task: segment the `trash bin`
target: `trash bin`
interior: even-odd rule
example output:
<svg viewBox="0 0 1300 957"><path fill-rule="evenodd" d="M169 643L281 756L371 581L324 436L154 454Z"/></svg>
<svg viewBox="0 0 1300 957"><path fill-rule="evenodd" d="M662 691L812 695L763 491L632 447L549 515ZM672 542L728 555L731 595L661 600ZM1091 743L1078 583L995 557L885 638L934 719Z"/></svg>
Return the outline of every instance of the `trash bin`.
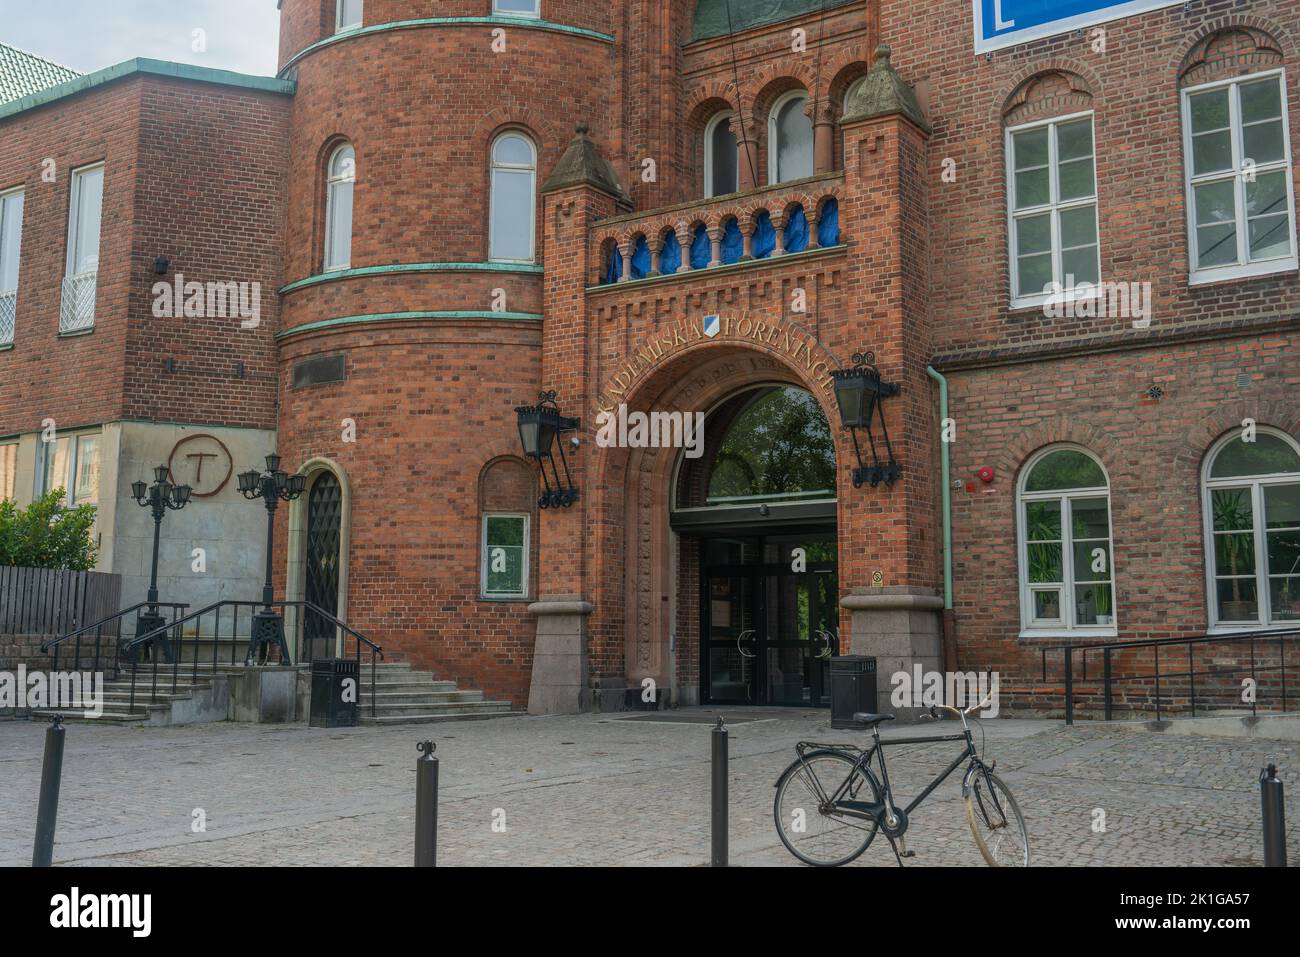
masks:
<svg viewBox="0 0 1300 957"><path fill-rule="evenodd" d="M856 712L875 712L877 704L876 658L857 655L831 657L830 669L832 729L861 728L852 718Z"/></svg>
<svg viewBox="0 0 1300 957"><path fill-rule="evenodd" d="M310 726L330 728L357 726L360 686L359 662L354 659L327 659L313 660L311 676Z"/></svg>

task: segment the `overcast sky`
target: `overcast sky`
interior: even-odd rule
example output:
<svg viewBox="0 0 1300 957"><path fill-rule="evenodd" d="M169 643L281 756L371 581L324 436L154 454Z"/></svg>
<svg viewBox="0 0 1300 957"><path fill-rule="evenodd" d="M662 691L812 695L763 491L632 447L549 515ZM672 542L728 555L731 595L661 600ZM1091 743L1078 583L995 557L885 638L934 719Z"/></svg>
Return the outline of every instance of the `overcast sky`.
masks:
<svg viewBox="0 0 1300 957"><path fill-rule="evenodd" d="M176 61L253 74L272 75L276 69L279 15L276 0L0 0L0 40L87 74L137 56ZM195 29L205 31L206 52L196 51Z"/></svg>

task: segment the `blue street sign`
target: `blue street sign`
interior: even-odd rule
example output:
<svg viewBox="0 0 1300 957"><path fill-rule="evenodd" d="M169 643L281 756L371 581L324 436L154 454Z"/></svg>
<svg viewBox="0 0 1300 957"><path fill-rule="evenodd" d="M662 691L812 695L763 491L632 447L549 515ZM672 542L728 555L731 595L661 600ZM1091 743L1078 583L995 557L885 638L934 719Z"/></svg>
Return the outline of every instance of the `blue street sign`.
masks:
<svg viewBox="0 0 1300 957"><path fill-rule="evenodd" d="M972 0L974 13L975 48L978 53L999 49L1040 38L1052 36L1160 8L1179 4L1184 0Z"/></svg>

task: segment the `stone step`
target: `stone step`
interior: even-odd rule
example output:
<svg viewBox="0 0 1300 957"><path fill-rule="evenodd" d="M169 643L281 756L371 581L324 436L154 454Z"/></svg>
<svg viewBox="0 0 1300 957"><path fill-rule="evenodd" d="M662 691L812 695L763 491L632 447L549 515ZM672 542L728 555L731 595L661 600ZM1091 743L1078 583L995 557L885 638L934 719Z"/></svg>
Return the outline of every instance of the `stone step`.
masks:
<svg viewBox="0 0 1300 957"><path fill-rule="evenodd" d="M413 725L460 721L491 720L526 716L527 712L509 710L507 706L505 710L485 712L480 711L468 712L452 712L432 714L392 715L381 715L374 717L364 714L359 716L359 724L366 726Z"/></svg>
<svg viewBox="0 0 1300 957"><path fill-rule="evenodd" d="M376 705L381 709L391 706L430 702L445 703L449 702L480 703L485 702L485 694L480 691L462 691L457 689L437 692L422 691L386 693L382 690L373 696ZM372 696L364 689L359 699L362 706L369 707Z"/></svg>
<svg viewBox="0 0 1300 957"><path fill-rule="evenodd" d="M148 710L137 705L137 711L129 712L124 709L120 710L113 710L106 708L102 714L92 717L79 711L72 711L45 709L36 709L31 712L32 720L47 720L57 713L62 715L66 722L98 721L108 723L128 723L144 721L148 718Z"/></svg>
<svg viewBox="0 0 1300 957"><path fill-rule="evenodd" d="M510 710L510 702L475 701L471 702L445 701L424 701L400 704L377 705L377 717L448 713L497 713ZM369 714L370 708L367 702L364 706L359 706L359 713Z"/></svg>

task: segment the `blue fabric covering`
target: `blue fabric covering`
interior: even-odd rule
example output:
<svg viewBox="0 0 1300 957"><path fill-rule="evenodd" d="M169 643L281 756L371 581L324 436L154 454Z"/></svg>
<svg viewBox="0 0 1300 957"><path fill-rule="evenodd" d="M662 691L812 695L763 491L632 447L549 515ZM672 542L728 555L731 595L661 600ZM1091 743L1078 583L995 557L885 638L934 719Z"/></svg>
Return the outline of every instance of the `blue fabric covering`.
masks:
<svg viewBox="0 0 1300 957"><path fill-rule="evenodd" d="M790 214L784 232L784 248L787 253L794 253L801 252L807 249L809 240L809 231L807 218L802 206L795 206Z"/></svg>
<svg viewBox="0 0 1300 957"><path fill-rule="evenodd" d="M838 245L840 238L838 210L838 201L830 198L824 205L818 227L818 242L821 247L828 247Z"/></svg>
<svg viewBox="0 0 1300 957"><path fill-rule="evenodd" d="M631 270L630 277L633 281L649 277L652 267L652 256L645 236L641 235L636 240L631 258Z"/></svg>
<svg viewBox="0 0 1300 957"><path fill-rule="evenodd" d="M770 212L764 211L757 218L755 224L755 230L752 242L753 255L755 259L761 259L769 257L775 249L776 241L776 232L771 220Z"/></svg>
<svg viewBox="0 0 1300 957"><path fill-rule="evenodd" d="M722 253L721 258L723 264L731 264L739 262L742 258L744 245L743 238L738 222L734 217L725 224L722 242Z"/></svg>
<svg viewBox="0 0 1300 957"><path fill-rule="evenodd" d="M660 256L660 272L664 275L671 275L678 271L681 265L682 259L681 247L675 232L669 232L665 235L664 244Z"/></svg>
<svg viewBox="0 0 1300 957"><path fill-rule="evenodd" d="M604 284L612 284L617 282L621 278L623 270L623 260L621 252L617 244L611 244L611 252L605 276L603 280Z"/></svg>
<svg viewBox="0 0 1300 957"><path fill-rule="evenodd" d="M704 269L708 267L712 258L712 245L706 227L702 224L698 224L690 249L690 264L692 269Z"/></svg>

